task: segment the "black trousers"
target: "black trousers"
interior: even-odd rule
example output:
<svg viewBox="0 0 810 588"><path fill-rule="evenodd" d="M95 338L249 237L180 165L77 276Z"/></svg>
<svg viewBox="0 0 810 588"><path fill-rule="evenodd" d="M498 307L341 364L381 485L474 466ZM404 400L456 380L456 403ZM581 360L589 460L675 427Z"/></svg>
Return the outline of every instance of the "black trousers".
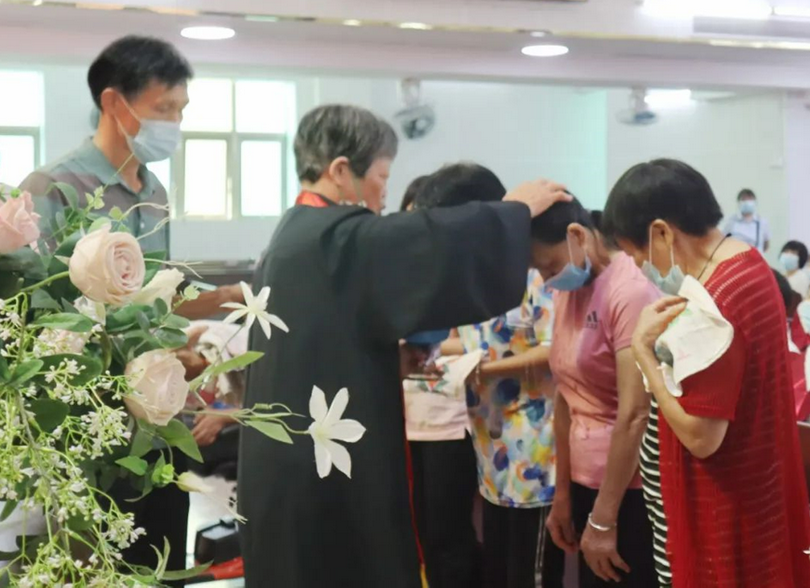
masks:
<svg viewBox="0 0 810 588"><path fill-rule="evenodd" d="M140 494L126 481L118 481L109 493L121 511L133 513L136 527L143 527L147 534L123 552L124 559L128 564L144 566L154 569L158 563L152 544L163 552L164 538L169 541L170 549L167 571L186 570L186 556L189 502L189 495L172 484L162 488L156 488L144 498L135 502L127 502ZM187 457L178 450L173 450L174 465L178 474L187 470ZM160 452L154 450L143 458L152 463L159 457ZM180 587L185 585L185 581L167 582L169 586Z"/></svg>
<svg viewBox="0 0 810 588"><path fill-rule="evenodd" d="M579 588L606 588L610 587L633 588L654 588L658 586L653 557L653 538L651 525L648 518L642 490L627 490L620 508L618 519L618 552L631 569L630 574L619 573L624 579L619 583L604 581L594 574L580 553L579 560ZM588 517L594 506L598 491L573 483L571 484L572 515L576 531L581 536L587 524Z"/></svg>
<svg viewBox="0 0 810 588"><path fill-rule="evenodd" d="M563 588L563 580L565 568L565 554L553 542L545 529L545 521L549 511L549 507L525 509L501 507L484 500L484 546L485 588Z"/></svg>
<svg viewBox="0 0 810 588"><path fill-rule="evenodd" d="M473 523L473 507L477 486L476 460L471 440L469 437L459 441L409 442L413 469L413 487L414 509L419 537L423 550L428 581L430 588L475 588L479 575L479 560L477 539Z"/></svg>

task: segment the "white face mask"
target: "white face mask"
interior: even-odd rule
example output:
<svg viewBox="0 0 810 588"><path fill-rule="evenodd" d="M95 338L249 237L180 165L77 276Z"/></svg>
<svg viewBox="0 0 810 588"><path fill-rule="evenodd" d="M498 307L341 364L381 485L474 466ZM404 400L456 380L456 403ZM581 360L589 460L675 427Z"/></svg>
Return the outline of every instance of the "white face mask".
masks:
<svg viewBox="0 0 810 588"><path fill-rule="evenodd" d="M125 100L124 103L132 115L140 124L140 129L134 137L128 135L119 121L119 127L126 138L129 147L135 158L143 164L165 160L172 156L177 149L182 139L181 127L179 122L140 118Z"/></svg>

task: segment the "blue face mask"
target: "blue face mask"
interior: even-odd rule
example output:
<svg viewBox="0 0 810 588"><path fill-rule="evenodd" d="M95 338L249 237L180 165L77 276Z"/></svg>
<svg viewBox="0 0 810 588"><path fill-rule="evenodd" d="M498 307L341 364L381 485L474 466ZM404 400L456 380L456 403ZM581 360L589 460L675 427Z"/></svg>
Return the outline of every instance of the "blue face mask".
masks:
<svg viewBox="0 0 810 588"><path fill-rule="evenodd" d="M779 261L783 268L788 272L796 272L799 268L799 258L797 254L790 252L783 252L780 256Z"/></svg>
<svg viewBox="0 0 810 588"><path fill-rule="evenodd" d="M585 267L581 268L574 264L570 241L567 240L569 251L569 262L560 273L553 277L545 283L545 286L556 290L568 292L578 290L587 284L591 277L592 264L586 253L585 258Z"/></svg>
<svg viewBox="0 0 810 588"><path fill-rule="evenodd" d="M128 135L119 122L119 126L124 134L128 145L135 158L143 164L165 160L172 156L177 149L182 139L181 127L179 122L148 119L141 119L125 101L125 104L134 118L140 122L140 129L134 137Z"/></svg>
<svg viewBox="0 0 810 588"><path fill-rule="evenodd" d="M741 214L746 215L752 215L756 213L757 208L757 204L755 200L744 200L739 202L739 209Z"/></svg>
<svg viewBox="0 0 810 588"><path fill-rule="evenodd" d="M685 275L681 268L675 263L674 254L674 250L670 247L671 261L671 267L669 272L666 276L662 276L660 271L652 264L652 229L651 227L649 241L649 259L643 263L642 272L649 280L663 292L669 295L676 296L678 295L685 279Z"/></svg>

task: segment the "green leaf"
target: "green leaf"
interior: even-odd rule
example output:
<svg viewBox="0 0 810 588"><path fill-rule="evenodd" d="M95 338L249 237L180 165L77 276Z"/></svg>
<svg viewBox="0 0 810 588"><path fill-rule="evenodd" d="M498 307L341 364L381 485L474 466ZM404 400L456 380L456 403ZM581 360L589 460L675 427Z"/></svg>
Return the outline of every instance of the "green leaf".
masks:
<svg viewBox="0 0 810 588"><path fill-rule="evenodd" d="M130 456L138 457L139 458L144 456L154 448L153 440L154 436L150 433L139 427L133 439L130 451Z"/></svg>
<svg viewBox="0 0 810 588"><path fill-rule="evenodd" d="M172 571L165 571L159 579L163 581L176 581L190 579L201 575L207 571L212 564L208 563L184 570Z"/></svg>
<svg viewBox="0 0 810 588"><path fill-rule="evenodd" d="M248 420L245 424L259 431L266 436L277 441L288 444L293 444L293 441L288 432L282 425L275 423L264 421L252 421Z"/></svg>
<svg viewBox="0 0 810 588"><path fill-rule="evenodd" d="M0 355L0 382L8 382L12 376L6 358Z"/></svg>
<svg viewBox="0 0 810 588"><path fill-rule="evenodd" d="M192 390L196 390L208 379L216 376L243 368L259 360L264 354L260 352L250 351L237 357L225 362L209 366L202 374L193 380L190 384Z"/></svg>
<svg viewBox="0 0 810 588"><path fill-rule="evenodd" d="M18 505L18 501L7 501L4 505L2 512L0 514L0 523L8 519L14 511Z"/></svg>
<svg viewBox="0 0 810 588"><path fill-rule="evenodd" d="M130 305L108 315L106 323L107 331L111 333L115 333L128 330L138 324L138 313L147 313L151 311L151 307L144 305Z"/></svg>
<svg viewBox="0 0 810 588"><path fill-rule="evenodd" d="M102 491L106 492L110 490L114 483L120 471L118 468L109 466L102 468L99 478L99 485Z"/></svg>
<svg viewBox="0 0 810 588"><path fill-rule="evenodd" d="M163 317L169 314L169 308L166 302L161 298L157 298L154 303L155 315L161 317Z"/></svg>
<svg viewBox="0 0 810 588"><path fill-rule="evenodd" d="M109 215L111 219L118 221L122 220L124 217L124 212L119 207L115 206L109 211Z"/></svg>
<svg viewBox="0 0 810 588"><path fill-rule="evenodd" d="M68 518L67 523L68 528L75 532L80 533L88 530L94 527L94 522L91 517L87 519L80 515L75 515Z"/></svg>
<svg viewBox="0 0 810 588"><path fill-rule="evenodd" d="M44 289L38 289L33 292L31 300L31 307L35 309L44 309L60 311L62 306Z"/></svg>
<svg viewBox="0 0 810 588"><path fill-rule="evenodd" d="M165 440L167 444L178 449L199 463L203 463L203 459L198 446L189 428L182 422L175 419L170 422L166 427L156 427L157 435Z"/></svg>
<svg viewBox="0 0 810 588"><path fill-rule="evenodd" d="M55 188L64 196L68 203L73 208L79 208L79 197L77 191L72 185L62 182L56 182L48 188L48 192Z"/></svg>
<svg viewBox="0 0 810 588"><path fill-rule="evenodd" d="M23 280L18 273L11 272L0 272L0 299L6 299L11 298L17 294L23 287Z"/></svg>
<svg viewBox="0 0 810 588"><path fill-rule="evenodd" d="M151 328L151 323L150 319L145 312L140 311L136 313L136 320L139 327L143 330L148 332Z"/></svg>
<svg viewBox="0 0 810 588"><path fill-rule="evenodd" d="M52 367L57 368L64 361L75 361L81 369L79 374L75 375L70 378L70 383L77 387L85 386L100 375L103 371L103 367L102 362L98 359L82 355L68 354L58 354L43 358L42 363L43 363L42 370L43 374L40 379L44 382L44 373L49 372Z"/></svg>
<svg viewBox="0 0 810 588"><path fill-rule="evenodd" d="M93 222L88 229L88 233L91 233L111 225L110 219L105 217L100 217Z"/></svg>
<svg viewBox="0 0 810 588"><path fill-rule="evenodd" d="M187 319L173 314L168 316L167 316L164 322L165 327L172 329L177 329L182 330L188 328L190 325L190 321Z"/></svg>
<svg viewBox="0 0 810 588"><path fill-rule="evenodd" d="M59 313L42 316L33 323L32 326L42 328L67 331L78 333L86 333L92 330L94 323L90 318L80 314Z"/></svg>
<svg viewBox="0 0 810 588"><path fill-rule="evenodd" d="M20 385L26 383L37 375L42 369L44 365L44 361L36 359L38 360L31 360L22 364L18 364L14 370L11 381L12 385Z"/></svg>
<svg viewBox="0 0 810 588"><path fill-rule="evenodd" d="M29 405L31 410L35 415L36 421L42 431L49 433L53 431L65 421L70 411L70 407L61 401L45 398L30 401Z"/></svg>
<svg viewBox="0 0 810 588"><path fill-rule="evenodd" d="M155 337L165 349L177 349L185 346L188 342L188 338L183 331L179 330L164 328L159 328L154 333Z"/></svg>
<svg viewBox="0 0 810 588"><path fill-rule="evenodd" d="M139 476L145 475L149 465L146 461L138 457L131 455L120 459L115 462L115 463L133 473Z"/></svg>
<svg viewBox="0 0 810 588"><path fill-rule="evenodd" d="M42 259L42 256L29 247L23 247L11 253L0 256L0 273L12 272L24 275L28 280L43 280L47 275Z"/></svg>

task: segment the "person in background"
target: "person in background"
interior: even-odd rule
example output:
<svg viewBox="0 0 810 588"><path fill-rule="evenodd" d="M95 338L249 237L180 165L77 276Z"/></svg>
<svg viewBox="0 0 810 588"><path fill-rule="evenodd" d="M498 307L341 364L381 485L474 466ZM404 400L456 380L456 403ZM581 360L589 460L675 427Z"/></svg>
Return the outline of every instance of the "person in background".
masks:
<svg viewBox="0 0 810 588"><path fill-rule="evenodd" d="M806 267L808 259L808 250L805 244L799 241L792 240L786 243L782 249L780 254L779 261L787 277L789 283L793 290L799 294L802 300L806 299L810 293L810 273L807 272Z"/></svg>
<svg viewBox="0 0 810 588"><path fill-rule="evenodd" d="M329 439L315 438L315 460L311 443L280 444L248 428L241 435L238 489L240 511L251 523L240 527L247 588L274 586L286 588L418 588L420 584L420 551L413 524L398 342L412 334L482 321L517 305L525 291L530 220L557 201L568 199L564 186L542 180L521 185L500 203L475 202L452 209L423 210L381 217L372 213L385 194L387 177L397 149L396 135L390 125L365 109L343 105L322 106L302 117L295 143L298 174L304 190L299 204L288 210L278 224L254 279L254 290L272 286L269 311L281 318L291 329L268 338L257 328L251 332L250 348L265 355L249 367L245 405L280 402L299 414L310 411L326 430L328 407L367 427L361 440L358 425L334 429L334 440L359 441L348 448Z"/></svg>
<svg viewBox="0 0 810 588"><path fill-rule="evenodd" d="M484 588L562 588L565 563L564 554L547 536L544 523L554 495L553 387L548 369L549 349L553 316L551 297L543 287L543 281L535 269L527 273L527 288L521 305L506 313L480 324L459 327L456 348L449 342L443 349L454 354L482 350L484 360L467 391L467 403L478 467L478 486L484 499L483 518ZM431 176L415 200L415 209L458 206L471 202L499 202L507 192L493 171L475 164L456 164L443 168Z"/></svg>
<svg viewBox="0 0 810 588"><path fill-rule="evenodd" d="M114 208L126 213L124 225L139 241L144 252L170 254L169 208L166 189L146 165L167 159L176 151L182 138L180 126L184 110L189 102L187 84L194 74L191 65L171 44L154 37L126 36L107 46L90 66L87 81L93 100L100 113L98 126L94 135L72 152L29 175L19 187L33 195L38 213L42 215L43 236L47 239L52 221L69 204L66 195L54 184L58 182L73 186L82 204L86 193L93 194L99 187L104 189L104 208L95 212L108 215ZM244 302L240 286L232 285L201 294L197 300L186 302L176 313L191 319L207 318L219 313L221 305L228 302Z"/></svg>
<svg viewBox="0 0 810 588"><path fill-rule="evenodd" d="M787 327L789 356L797 421L804 421L810 413L810 396L808 396L808 384L806 355L808 346L810 346L810 338L804 330L799 319L796 315L801 299L797 293L793 290L786 277L780 272L774 269L773 273L787 311L788 323Z"/></svg>
<svg viewBox="0 0 810 588"><path fill-rule="evenodd" d="M724 226L723 232L747 244L763 253L769 250L771 238L770 228L767 220L760 216L757 211L758 204L756 195L752 190L747 188L740 191L737 199L738 203L738 213L730 217Z"/></svg>
<svg viewBox="0 0 810 588"><path fill-rule="evenodd" d="M426 373L437 356L442 342L448 339L450 330L445 329L408 336L400 351L410 356L409 366L414 366L404 374L403 387L405 402L406 429L413 469L413 505L417 530L424 554L427 581L430 588L474 588L480 574L477 538L473 523L473 511L476 482L475 456L469 435L463 382L455 388L445 389L446 384L438 375ZM430 177L422 176L411 183L402 199L401 212L409 211Z"/></svg>
<svg viewBox="0 0 810 588"><path fill-rule="evenodd" d="M555 543L570 554L580 550L579 588L613 586L644 588L655 586L656 576L653 555L652 530L642 493L639 472L639 453L649 414L649 401L631 351L632 336L641 309L660 296L627 255L607 249L594 228L592 217L578 201L556 204L532 222L532 265L539 270L548 288L555 290L554 301L555 315L550 363L557 386L554 422L557 451L557 489L547 524Z"/></svg>
<svg viewBox="0 0 810 588"><path fill-rule="evenodd" d="M707 179L691 167L676 160L661 159L631 167L613 188L604 211L603 230L645 270L645 275L671 296L643 309L633 339L633 354L660 409L656 441L660 450L660 494L663 502L655 529L666 537L666 556L674 588L778 588L810 586L810 558L804 553L810 544L810 514L796 427L786 329L786 314L774 276L761 254L747 244L725 235L717 227L723 215ZM676 396L669 391L655 349L657 340L685 309L684 298L676 297L688 275L700 283L733 329L728 349L708 367L681 381L682 394Z"/></svg>

